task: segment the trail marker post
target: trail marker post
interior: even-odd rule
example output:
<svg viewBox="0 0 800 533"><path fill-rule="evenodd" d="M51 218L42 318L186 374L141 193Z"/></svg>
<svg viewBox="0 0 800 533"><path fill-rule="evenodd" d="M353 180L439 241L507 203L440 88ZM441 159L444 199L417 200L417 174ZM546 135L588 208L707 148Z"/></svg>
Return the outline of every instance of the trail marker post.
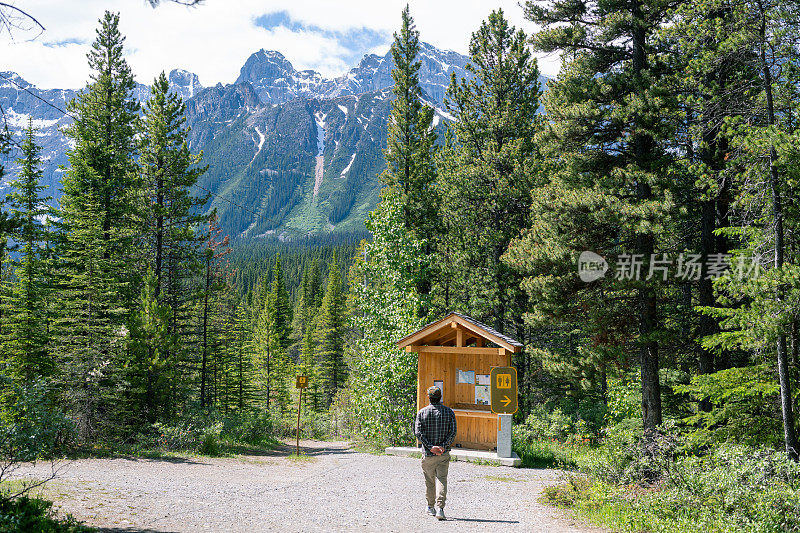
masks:
<svg viewBox="0 0 800 533"><path fill-rule="evenodd" d="M308 376L302 375L296 377L296 388L299 389L298 410L297 419L296 442L296 454L299 458L299 441L300 421L300 417L302 401L302 397L303 389L307 388L308 384Z"/></svg>

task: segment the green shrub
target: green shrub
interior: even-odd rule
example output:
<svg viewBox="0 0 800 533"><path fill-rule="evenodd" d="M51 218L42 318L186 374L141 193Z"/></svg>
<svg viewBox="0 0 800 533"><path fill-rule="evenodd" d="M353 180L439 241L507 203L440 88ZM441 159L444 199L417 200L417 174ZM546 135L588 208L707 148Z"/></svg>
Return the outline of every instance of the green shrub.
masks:
<svg viewBox="0 0 800 533"><path fill-rule="evenodd" d="M589 452L583 457L579 466L581 470L602 481L624 485L633 483L647 485L660 481L668 473L680 441L672 426L663 426L659 432L644 437L641 418L623 420L608 429L602 446Z"/></svg>
<svg viewBox="0 0 800 533"><path fill-rule="evenodd" d="M214 432L208 432L203 435L199 449L199 453L209 456L219 456L221 453L218 434Z"/></svg>
<svg viewBox="0 0 800 533"><path fill-rule="evenodd" d="M787 454L766 448L756 448L739 445L726 444L720 446L704 457L690 456L681 458L674 464L667 486L684 497L684 506L693 509L705 509L703 513L715 513L711 506L734 522L737 528L754 531L800 531L800 464L789 459Z"/></svg>
<svg viewBox="0 0 800 533"><path fill-rule="evenodd" d="M52 502L40 499L21 497L13 499L3 499L0 494L0 531L7 533L78 533L91 532L96 530L84 526L69 515L63 518L57 518L52 509Z"/></svg>
<svg viewBox="0 0 800 533"><path fill-rule="evenodd" d="M12 383L10 379L0 375L0 389L8 392L7 401L0 415L0 456L18 461L28 461L43 457L51 457L59 453L63 448L74 440L75 432L74 424L67 418L56 402L50 385L43 380L35 380L20 387Z"/></svg>
<svg viewBox="0 0 800 533"><path fill-rule="evenodd" d="M684 420L694 428L687 436L697 446L706 446L729 441L752 446L766 445L776 447L781 446L782 426L778 397L779 387L775 370L766 364L757 366L731 368L711 374L698 375L693 377L689 385L676 386L675 390L692 396L695 401L708 400L713 407L707 412L699 411Z"/></svg>
<svg viewBox="0 0 800 533"><path fill-rule="evenodd" d="M710 533L736 531L759 533L790 531L800 531L800 464L790 460L785 453L762 447L758 448L725 443L704 456L656 454L644 452L622 449L627 459L598 469L598 461L613 459L620 448L601 449L592 462L581 464L582 468L594 469L589 477L568 476L566 482L543 492L543 501L555 505L573 508L594 521L616 530L632 532L649 531L667 532L700 531ZM648 441L636 441L636 431L619 431L611 437L620 442L647 450ZM658 472L657 483L643 484L654 471ZM659 446L665 445L657 440Z"/></svg>
<svg viewBox="0 0 800 533"><path fill-rule="evenodd" d="M523 467L538 468L554 467L565 468L575 468L578 463L578 458L588 450L593 437L585 420L565 414L559 407L549 408L542 406L536 406L523 423L513 427L512 436L512 447L522 460Z"/></svg>
<svg viewBox="0 0 800 533"><path fill-rule="evenodd" d="M330 413L318 413L308 409L304 409L301 413L300 426L301 438L318 439L325 439L333 437L335 432ZM273 414L274 420L274 434L279 437L286 438L295 438L297 429L297 411L287 411L284 413L276 412Z"/></svg>
<svg viewBox="0 0 800 533"><path fill-rule="evenodd" d="M310 412L301 416L301 437L322 440L332 437L334 433L333 423L330 417L327 413L316 413Z"/></svg>
<svg viewBox="0 0 800 533"><path fill-rule="evenodd" d="M564 443L553 440L534 439L530 440L514 436L512 440L512 448L522 460L522 466L529 468L559 468L572 469L578 466L580 459L590 448L588 444L578 443Z"/></svg>
<svg viewBox="0 0 800 533"><path fill-rule="evenodd" d="M559 407L550 408L543 406L536 406L522 424L516 425L513 429L514 435L523 441L537 441L542 440L546 441L555 440L562 442L589 443L594 437L586 420L565 414Z"/></svg>
<svg viewBox="0 0 800 533"><path fill-rule="evenodd" d="M154 423L151 428L150 436L153 438L145 440L155 448L166 451L196 451L199 447L202 441L202 430L190 423L186 423L176 426L159 423Z"/></svg>
<svg viewBox="0 0 800 533"><path fill-rule="evenodd" d="M272 443L276 425L273 417L269 412L261 411L249 411L251 412L236 413L223 418L221 431L221 435L236 442L243 443L255 446L267 445Z"/></svg>
<svg viewBox="0 0 800 533"><path fill-rule="evenodd" d="M543 501L554 506L564 508L570 508L575 506L580 499L585 499L585 493L591 488L591 483L587 478L573 474L565 476L565 482L557 485L549 486L544 488L542 496Z"/></svg>

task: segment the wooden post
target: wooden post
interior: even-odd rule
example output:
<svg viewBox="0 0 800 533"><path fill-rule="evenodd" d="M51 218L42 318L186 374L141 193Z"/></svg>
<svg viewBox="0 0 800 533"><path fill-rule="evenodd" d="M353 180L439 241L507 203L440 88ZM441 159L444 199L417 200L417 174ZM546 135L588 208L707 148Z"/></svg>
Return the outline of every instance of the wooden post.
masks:
<svg viewBox="0 0 800 533"><path fill-rule="evenodd" d="M303 388L300 388L299 391L298 409L297 420L296 443L296 454L299 458L299 442L300 420L300 416L302 397Z"/></svg>

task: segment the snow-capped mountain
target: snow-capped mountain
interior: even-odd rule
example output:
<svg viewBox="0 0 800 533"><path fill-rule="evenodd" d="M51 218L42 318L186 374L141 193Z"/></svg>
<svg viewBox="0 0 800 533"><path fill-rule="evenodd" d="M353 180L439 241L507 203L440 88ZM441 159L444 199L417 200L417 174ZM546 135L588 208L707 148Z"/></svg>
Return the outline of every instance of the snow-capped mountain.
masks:
<svg viewBox="0 0 800 533"><path fill-rule="evenodd" d="M184 100L188 100L200 92L203 88L196 74L180 69L174 69L169 73L168 80L171 86Z"/></svg>
<svg viewBox="0 0 800 533"><path fill-rule="evenodd" d="M208 171L200 178L198 193L213 192L208 208L217 208L222 228L234 238L247 239L273 235L284 238L313 233L363 231L363 220L377 202L381 184L378 176L385 166L382 151L386 144L386 125L392 101L392 55L366 55L347 74L329 79L313 71L298 71L280 52L261 50L248 57L235 83L204 88L194 73L176 69L169 73L170 86L186 100L191 150L203 152ZM69 143L59 130L71 120L61 112L76 94L75 90L37 89L14 73L0 73L0 103L7 125L19 136L31 117L38 129L37 138L43 149L45 193L59 199L59 184ZM444 94L453 74L459 79L467 75L465 56L421 43L419 77L425 101L435 109L435 125L442 131L445 121L452 119L444 109ZM139 83L133 94L141 103L149 97L149 86ZM15 175L14 161L6 161L6 181Z"/></svg>
<svg viewBox="0 0 800 533"><path fill-rule="evenodd" d="M332 98L348 95L356 95L387 88L393 85L391 74L393 62L390 52L383 56L368 54L346 74L336 78L326 78L312 70L299 71L279 52L261 50L248 57L235 84L249 82L264 103L278 104L297 98ZM419 76L421 86L431 99L441 105L452 72L459 78L465 75L464 68L468 61L467 57L451 51L442 51L426 43L421 43L419 58L421 65Z"/></svg>

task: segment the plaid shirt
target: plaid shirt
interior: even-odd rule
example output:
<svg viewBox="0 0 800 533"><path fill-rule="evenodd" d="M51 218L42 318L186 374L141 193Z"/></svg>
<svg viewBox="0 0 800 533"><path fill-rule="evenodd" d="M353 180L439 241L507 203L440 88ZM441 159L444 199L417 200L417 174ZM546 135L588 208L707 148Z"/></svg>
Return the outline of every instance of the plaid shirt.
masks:
<svg viewBox="0 0 800 533"><path fill-rule="evenodd" d="M420 440L427 456L434 456L430 449L434 446L441 446L447 453L456 435L457 428L455 415L452 409L439 403L429 405L418 412L414 424L414 434Z"/></svg>

